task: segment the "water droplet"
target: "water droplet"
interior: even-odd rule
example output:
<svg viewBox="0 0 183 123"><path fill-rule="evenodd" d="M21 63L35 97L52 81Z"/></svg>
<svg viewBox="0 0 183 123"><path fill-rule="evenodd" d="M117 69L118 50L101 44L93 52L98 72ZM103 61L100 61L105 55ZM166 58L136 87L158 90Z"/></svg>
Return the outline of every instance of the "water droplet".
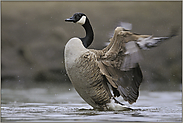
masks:
<svg viewBox="0 0 183 123"><path fill-rule="evenodd" d="M32 69L31 67L30 69Z"/></svg>
<svg viewBox="0 0 183 123"><path fill-rule="evenodd" d="M70 92L70 89L69 90Z"/></svg>

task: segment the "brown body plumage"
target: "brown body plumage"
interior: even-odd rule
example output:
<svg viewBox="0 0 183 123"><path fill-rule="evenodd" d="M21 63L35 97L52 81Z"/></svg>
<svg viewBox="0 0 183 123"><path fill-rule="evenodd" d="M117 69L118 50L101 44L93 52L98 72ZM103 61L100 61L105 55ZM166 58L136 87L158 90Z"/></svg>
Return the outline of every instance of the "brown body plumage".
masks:
<svg viewBox="0 0 183 123"><path fill-rule="evenodd" d="M111 96L110 91L107 86L107 81L105 77L101 74L100 69L97 63L96 55L90 51L88 51L82 55L77 59L75 61L76 65L70 69L70 78L72 83L76 90L85 101L89 104L95 108L102 109L105 107L106 107L105 104L110 102L110 99L112 95Z"/></svg>
<svg viewBox="0 0 183 123"><path fill-rule="evenodd" d="M172 35L168 37L153 37L149 35L141 35L130 32L121 27L117 27L114 32L113 36L110 40L110 44L105 48L101 50L87 49L86 46L88 46L86 42L90 39L87 37L82 39L78 38L73 38L69 40L65 47L65 64L67 73L72 83L76 90L83 99L89 104L93 107L99 109L111 109L110 104L112 98L118 104L122 104L113 98L117 95L117 97L121 95L126 102L127 100L130 104L135 103L139 95L139 87L142 81L143 77L139 64L139 60L141 59L139 51L141 49L145 49L157 46L158 43L164 40L168 39L172 37ZM89 20L86 21L87 17L83 18L84 14L76 13L73 17L66 21L72 20L74 23L76 18L80 18L75 22L77 23L84 24L83 28L84 27L87 33L87 26L91 32L92 30L90 24L88 25L84 22L89 22ZM113 95L111 93L108 85L112 87ZM88 34L90 38L92 36ZM114 107L112 107L115 111Z"/></svg>

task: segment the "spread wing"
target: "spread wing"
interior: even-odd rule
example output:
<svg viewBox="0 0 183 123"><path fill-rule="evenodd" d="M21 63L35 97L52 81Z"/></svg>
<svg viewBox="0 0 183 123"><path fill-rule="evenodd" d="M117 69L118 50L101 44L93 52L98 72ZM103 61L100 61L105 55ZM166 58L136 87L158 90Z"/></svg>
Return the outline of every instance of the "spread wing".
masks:
<svg viewBox="0 0 183 123"><path fill-rule="evenodd" d="M139 95L139 87L142 81L143 77L139 64L139 62L142 58L140 52L141 49L146 49L157 46L158 43L162 41L170 38L173 37L172 35L168 37L153 37L149 35L141 35L133 33L130 32L125 30L121 27L117 27L115 30L114 34L108 46L102 50L104 54L98 59L98 63L101 71L103 75L105 75L113 90L114 96L118 96L121 95L124 99L124 100L129 102L130 104L135 103Z"/></svg>

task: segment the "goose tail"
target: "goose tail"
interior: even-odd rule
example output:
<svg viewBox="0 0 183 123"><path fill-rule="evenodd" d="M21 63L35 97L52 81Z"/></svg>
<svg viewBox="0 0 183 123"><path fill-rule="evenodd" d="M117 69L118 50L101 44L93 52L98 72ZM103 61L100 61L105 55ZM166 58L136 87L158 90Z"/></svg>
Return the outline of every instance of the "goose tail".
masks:
<svg viewBox="0 0 183 123"><path fill-rule="evenodd" d="M114 111L119 110L117 111L122 110L120 111L129 110L133 110L131 108L123 104L117 100L113 97L112 97L109 104L108 102L107 104L108 110L116 110Z"/></svg>

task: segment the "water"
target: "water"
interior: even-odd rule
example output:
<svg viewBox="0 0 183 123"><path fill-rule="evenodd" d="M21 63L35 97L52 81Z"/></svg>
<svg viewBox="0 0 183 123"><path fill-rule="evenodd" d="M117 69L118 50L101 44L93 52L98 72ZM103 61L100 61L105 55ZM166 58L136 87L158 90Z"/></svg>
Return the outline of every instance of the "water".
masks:
<svg viewBox="0 0 183 123"><path fill-rule="evenodd" d="M83 101L73 88L66 88L62 87L61 89L57 88L40 88L18 89L2 89L1 116L2 122L13 121L26 121L37 122L41 121L46 122L52 122L57 121L62 122L69 122L78 121L82 122L105 121L116 121L114 122L123 121L136 121L159 122L182 122L182 100L181 102L182 92L173 92L169 91L163 92L158 92L140 91L140 95L139 98L135 104L131 105L125 102L124 102L122 98L117 99L121 101L132 108L134 110L120 111L103 111L93 110L92 107Z"/></svg>

